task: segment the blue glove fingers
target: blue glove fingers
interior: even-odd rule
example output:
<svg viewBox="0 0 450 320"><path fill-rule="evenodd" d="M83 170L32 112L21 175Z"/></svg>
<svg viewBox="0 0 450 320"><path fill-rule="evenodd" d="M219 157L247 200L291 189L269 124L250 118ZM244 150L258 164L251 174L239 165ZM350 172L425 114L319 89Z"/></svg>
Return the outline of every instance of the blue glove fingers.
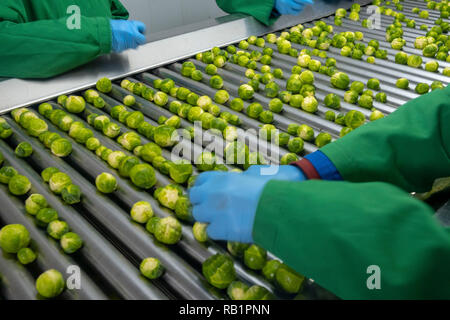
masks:
<svg viewBox="0 0 450 320"><path fill-rule="evenodd" d="M196 179L194 186L198 187L199 186L207 182L211 179L215 177L223 176L228 173L227 172L209 171L208 172L204 172L199 175Z"/></svg>
<svg viewBox="0 0 450 320"><path fill-rule="evenodd" d="M222 224L215 222L217 223L213 223L208 226L206 232L207 230L208 237L214 240L223 240L234 241L238 241L235 236L229 235L227 229Z"/></svg>
<svg viewBox="0 0 450 320"><path fill-rule="evenodd" d="M189 198L191 203L194 205L202 203L205 199L205 194L204 189L200 187L194 186L195 187L190 188L188 192Z"/></svg>
<svg viewBox="0 0 450 320"><path fill-rule="evenodd" d="M146 29L146 25L140 21L132 21L132 22L140 33L145 33Z"/></svg>
<svg viewBox="0 0 450 320"><path fill-rule="evenodd" d="M195 220L204 223L210 223L214 221L215 217L218 213L215 211L211 210L211 207L207 204L197 204L199 205L194 205L192 210L193 216Z"/></svg>

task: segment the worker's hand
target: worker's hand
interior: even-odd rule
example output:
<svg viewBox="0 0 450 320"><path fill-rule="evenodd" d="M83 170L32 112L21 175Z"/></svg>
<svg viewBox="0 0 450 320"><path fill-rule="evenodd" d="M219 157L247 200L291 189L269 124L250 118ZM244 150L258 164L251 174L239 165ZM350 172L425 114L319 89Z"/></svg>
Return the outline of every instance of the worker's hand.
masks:
<svg viewBox="0 0 450 320"><path fill-rule="evenodd" d="M121 52L128 49L134 49L143 44L146 43L146 38L144 34L146 28L145 24L139 21L119 20L110 20L110 22L112 33L112 50L115 52Z"/></svg>
<svg viewBox="0 0 450 320"><path fill-rule="evenodd" d="M312 1L314 0L275 0L275 9L282 15L297 15L303 10L304 6L315 3Z"/></svg>
<svg viewBox="0 0 450 320"><path fill-rule="evenodd" d="M249 243L253 242L252 233L255 216L260 196L267 182L273 179L280 180L288 180L293 181L305 179L303 175L299 169L292 166L280 166L277 174L271 175L262 175L260 170L262 166L253 166L245 173L219 172L213 171L200 174L196 181L194 187L189 190L190 200L193 206L193 216L197 221L209 224L207 231L208 235L211 239L218 240L239 241L237 242Z"/></svg>

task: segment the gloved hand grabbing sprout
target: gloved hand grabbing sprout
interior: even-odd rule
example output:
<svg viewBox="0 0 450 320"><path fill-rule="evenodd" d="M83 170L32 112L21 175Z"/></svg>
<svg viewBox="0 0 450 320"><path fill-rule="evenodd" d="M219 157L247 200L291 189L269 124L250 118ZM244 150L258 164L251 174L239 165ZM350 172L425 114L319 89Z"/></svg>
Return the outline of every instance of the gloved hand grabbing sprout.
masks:
<svg viewBox="0 0 450 320"><path fill-rule="evenodd" d="M198 222L209 223L207 230L208 235L211 239L218 240L238 241L244 243L253 243L252 233L255 216L260 196L267 182L272 180L299 181L306 180L301 170L293 166L279 166L277 173L270 175L263 175L261 169L268 166L258 166L254 165L245 172L241 173L229 172L207 172L200 174L196 181L194 186L189 192L190 200L193 206L193 216Z"/></svg>
<svg viewBox="0 0 450 320"><path fill-rule="evenodd" d="M275 9L282 15L298 15L303 9L306 5L313 4L313 0L275 0Z"/></svg>
<svg viewBox="0 0 450 320"><path fill-rule="evenodd" d="M119 20L110 20L110 22L112 33L112 50L115 52L121 52L128 49L136 49L138 46L146 43L146 38L144 34L146 29L145 24L139 21Z"/></svg>

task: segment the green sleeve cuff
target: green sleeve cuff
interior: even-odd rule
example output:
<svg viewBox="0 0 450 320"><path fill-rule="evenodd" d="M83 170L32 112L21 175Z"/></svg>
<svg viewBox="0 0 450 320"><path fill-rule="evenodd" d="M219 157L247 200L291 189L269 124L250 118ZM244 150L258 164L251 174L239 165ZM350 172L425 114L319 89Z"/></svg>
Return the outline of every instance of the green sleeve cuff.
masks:
<svg viewBox="0 0 450 320"><path fill-rule="evenodd" d="M111 52L112 44L112 34L110 22L110 19L105 17L98 17L97 19L96 17L98 35L97 36L100 46L101 54L107 54Z"/></svg>
<svg viewBox="0 0 450 320"><path fill-rule="evenodd" d="M241 13L253 16L255 18L262 23L266 25L271 25L279 18L273 15L273 11L275 0L215 0L220 8L230 14L237 13Z"/></svg>

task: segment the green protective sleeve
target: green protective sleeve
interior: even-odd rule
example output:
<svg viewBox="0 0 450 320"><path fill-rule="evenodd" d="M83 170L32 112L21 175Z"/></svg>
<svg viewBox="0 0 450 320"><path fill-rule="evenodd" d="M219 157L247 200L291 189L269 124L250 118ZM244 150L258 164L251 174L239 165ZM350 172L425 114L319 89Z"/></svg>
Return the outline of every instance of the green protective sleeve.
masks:
<svg viewBox="0 0 450 320"><path fill-rule="evenodd" d="M344 180L355 182L382 181L394 184L407 191L424 192L430 190L435 179L450 176L450 85L444 89L434 91L410 101L388 116L365 125L321 149L324 154L332 161L342 176Z"/></svg>
<svg viewBox="0 0 450 320"><path fill-rule="evenodd" d="M339 181L322 181L312 180L303 182L270 181L263 191L257 210L253 232L255 243L272 252L300 273L313 279L320 285L344 299L450 299L450 274L447 269L450 264L450 229L442 227L433 216L433 210L424 203L414 198L404 191L390 184L380 182L354 183ZM368 289L377 284L377 278L380 289ZM374 272L373 265L380 270Z"/></svg>
<svg viewBox="0 0 450 320"><path fill-rule="evenodd" d="M220 8L230 14L235 13L243 13L252 16L262 23L266 25L270 25L274 23L277 19L277 17L273 15L273 11L275 0L215 0Z"/></svg>
<svg viewBox="0 0 450 320"><path fill-rule="evenodd" d="M62 0L57 2L46 0L39 1L15 0L4 0L0 5L0 41L2 45L0 49L0 76L5 77L30 78L46 78L57 75L89 62L99 56L110 52L112 37L109 19L125 19L129 16L125 8L117 0L100 0L96 1L80 0ZM70 5L77 5L80 9L80 29L68 29L67 21L71 14L66 11Z"/></svg>

